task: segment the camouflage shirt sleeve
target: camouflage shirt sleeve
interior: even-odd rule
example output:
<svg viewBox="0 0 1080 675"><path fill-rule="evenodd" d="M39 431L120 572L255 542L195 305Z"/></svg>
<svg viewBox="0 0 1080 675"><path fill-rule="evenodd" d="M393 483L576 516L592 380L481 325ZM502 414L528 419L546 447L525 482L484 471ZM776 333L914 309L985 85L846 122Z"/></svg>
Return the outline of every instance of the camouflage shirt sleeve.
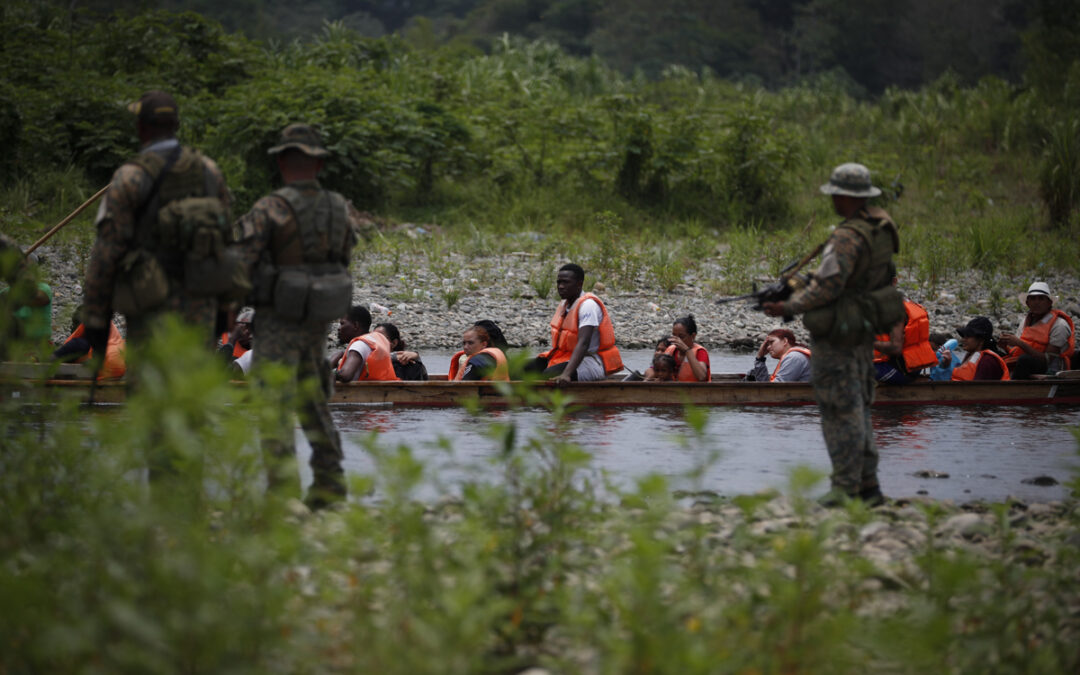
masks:
<svg viewBox="0 0 1080 675"><path fill-rule="evenodd" d="M88 328L102 329L108 326L112 312L112 295L118 264L132 247L135 233L135 212L143 197L148 194L153 181L146 171L134 164L124 164L114 172L109 187L99 206L95 222L97 233L88 264L84 286L84 322Z"/></svg>
<svg viewBox="0 0 1080 675"><path fill-rule="evenodd" d="M231 196L222 172L215 161L203 155L202 158L207 171L212 175L216 184L216 189L215 196L222 200L225 206L227 219L231 219Z"/></svg>
<svg viewBox="0 0 1080 675"><path fill-rule="evenodd" d="M292 216L291 209L282 198L272 195L267 195L258 200L249 212L238 220L235 228L239 235L238 244L242 259L249 270L253 269L263 255L269 250L275 228L285 225Z"/></svg>
<svg viewBox="0 0 1080 675"><path fill-rule="evenodd" d="M808 310L829 304L839 297L854 270L859 257L868 253L867 245L863 238L854 230L844 227L838 227L832 235L823 252L821 264L807 287L796 292L784 305L784 315L800 314Z"/></svg>

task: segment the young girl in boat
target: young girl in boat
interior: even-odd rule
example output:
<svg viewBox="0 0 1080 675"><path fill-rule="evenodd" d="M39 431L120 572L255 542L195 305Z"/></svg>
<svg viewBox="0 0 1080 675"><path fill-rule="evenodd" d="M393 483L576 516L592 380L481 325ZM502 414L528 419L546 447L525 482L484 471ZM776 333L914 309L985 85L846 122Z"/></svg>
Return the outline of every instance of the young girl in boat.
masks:
<svg viewBox="0 0 1080 675"><path fill-rule="evenodd" d="M462 350L452 356L447 380L475 381L480 380L509 380L506 357L503 351L494 345L490 333L483 326L475 325L464 332L462 339Z"/></svg>
<svg viewBox="0 0 1080 675"><path fill-rule="evenodd" d="M987 317L977 317L957 331L960 336L960 345L966 352L960 364L953 369L951 377L952 381L987 380L1009 380L1010 376L1006 361L997 353L997 343L993 336L993 325Z"/></svg>

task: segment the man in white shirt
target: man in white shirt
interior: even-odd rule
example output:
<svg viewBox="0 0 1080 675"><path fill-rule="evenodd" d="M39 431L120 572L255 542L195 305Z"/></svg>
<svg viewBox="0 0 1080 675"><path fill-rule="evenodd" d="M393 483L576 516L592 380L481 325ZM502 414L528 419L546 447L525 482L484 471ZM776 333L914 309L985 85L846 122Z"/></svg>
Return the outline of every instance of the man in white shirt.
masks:
<svg viewBox="0 0 1080 675"><path fill-rule="evenodd" d="M1005 360L1009 367L1012 379L1030 379L1033 374L1053 374L1070 366L1069 359L1075 347L1074 326L1072 320L1066 313L1053 308L1056 298L1052 295L1048 284L1044 282L1033 282L1026 293L1020 294L1020 299L1030 310L1021 320L1015 334L1003 333L997 343L1009 351Z"/></svg>

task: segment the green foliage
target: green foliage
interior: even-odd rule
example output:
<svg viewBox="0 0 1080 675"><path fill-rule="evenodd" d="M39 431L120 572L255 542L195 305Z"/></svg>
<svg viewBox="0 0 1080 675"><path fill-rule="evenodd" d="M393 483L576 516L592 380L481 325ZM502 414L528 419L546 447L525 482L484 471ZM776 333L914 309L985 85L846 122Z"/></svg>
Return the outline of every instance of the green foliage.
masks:
<svg viewBox="0 0 1080 675"><path fill-rule="evenodd" d="M1059 227L1068 227L1072 221L1074 209L1080 204L1080 120L1074 119L1057 122L1050 130L1045 146L1039 172L1040 190L1052 224Z"/></svg>

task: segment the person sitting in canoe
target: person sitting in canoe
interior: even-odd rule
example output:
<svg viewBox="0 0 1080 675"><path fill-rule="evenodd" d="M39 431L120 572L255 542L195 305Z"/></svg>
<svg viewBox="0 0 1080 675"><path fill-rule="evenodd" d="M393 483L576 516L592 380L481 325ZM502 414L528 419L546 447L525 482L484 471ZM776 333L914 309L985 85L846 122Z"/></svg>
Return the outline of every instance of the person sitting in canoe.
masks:
<svg viewBox="0 0 1080 675"><path fill-rule="evenodd" d="M483 326L475 325L465 331L462 338L462 349L452 356L447 379L452 381L509 380L506 357L503 351L493 345L493 339Z"/></svg>
<svg viewBox="0 0 1080 675"><path fill-rule="evenodd" d="M82 306L80 305L72 316L72 333L65 339L64 343L53 352L52 358L63 362L82 363L92 359L93 351L88 340L85 336L85 326L81 320ZM121 378L126 373L125 342L114 322L110 320L108 339L105 358L97 377L98 380L113 379Z"/></svg>
<svg viewBox="0 0 1080 675"><path fill-rule="evenodd" d="M951 381L986 380L1010 380L1010 375L1006 363L997 350L997 343L993 336L993 325L987 317L975 317L965 326L957 331L960 337L960 344L966 353L960 363L952 369Z"/></svg>
<svg viewBox="0 0 1080 675"><path fill-rule="evenodd" d="M251 349L253 336L252 327L254 316L254 309L248 307L241 310L236 317L232 331L222 333L219 341L218 352L229 363L233 363Z"/></svg>
<svg viewBox="0 0 1080 675"><path fill-rule="evenodd" d="M395 381L399 380L394 371L391 354L391 344L384 328L370 331L371 315L365 306L355 305L340 321L338 336L342 343L348 343L344 352L339 352L331 358L331 365L336 365L335 375L336 381L347 382L364 380L373 381Z"/></svg>
<svg viewBox="0 0 1080 675"><path fill-rule="evenodd" d="M690 315L675 320L673 324L671 334L664 336L657 345L657 351L671 355L676 363L676 380L687 382L709 381L711 377L711 370L708 352L705 348L696 343L697 327L694 317ZM653 368L649 367L644 374L646 380L653 380Z"/></svg>
<svg viewBox="0 0 1080 675"><path fill-rule="evenodd" d="M873 358L876 378L879 383L900 385L912 383L923 369L935 365L938 361L930 342L930 325L927 311L923 306L905 298L903 302L905 310L905 320L896 323L889 333L875 336ZM896 285L896 276L892 283Z"/></svg>
<svg viewBox="0 0 1080 675"><path fill-rule="evenodd" d="M582 291L585 275L583 268L573 263L562 266L558 272L556 283L557 291L562 299L550 321L552 348L538 356L526 369L531 372L541 372L542 376L560 384L575 381L597 381L623 368L621 357L615 342L613 326L607 309L596 295Z"/></svg>
<svg viewBox="0 0 1080 675"><path fill-rule="evenodd" d="M646 372L645 377L645 381L675 381L677 372L679 367L675 357L668 353L664 352L655 353L651 366Z"/></svg>
<svg viewBox="0 0 1080 675"><path fill-rule="evenodd" d="M952 370L960 363L963 353L956 338L950 338L947 333L931 333L930 338L930 343L935 352L938 364L929 369L929 378L934 381L950 381Z"/></svg>
<svg viewBox="0 0 1080 675"><path fill-rule="evenodd" d="M376 325L375 330L385 334L390 342L393 369L398 379L412 381L428 381L428 373L426 368L417 352L408 350L399 330L394 323L381 323Z"/></svg>
<svg viewBox="0 0 1080 675"><path fill-rule="evenodd" d="M1071 318L1065 312L1053 308L1056 299L1051 293L1048 283L1043 282L1033 282L1027 292L1020 295L1020 301L1026 305L1029 311L1021 321L1017 329L1017 334L1003 333L998 342L1008 350L1005 360L1009 367L1012 379L1028 379L1037 374L1054 374L1060 370L1070 370L1070 356L1075 348L1075 328Z"/></svg>
<svg viewBox="0 0 1080 675"><path fill-rule="evenodd" d="M810 380L811 373L810 366L811 350L805 346L798 343L793 332L786 329L775 329L768 334L757 352L754 367L746 374L745 381L774 382L805 382ZM766 353L779 361L770 376L766 368Z"/></svg>

